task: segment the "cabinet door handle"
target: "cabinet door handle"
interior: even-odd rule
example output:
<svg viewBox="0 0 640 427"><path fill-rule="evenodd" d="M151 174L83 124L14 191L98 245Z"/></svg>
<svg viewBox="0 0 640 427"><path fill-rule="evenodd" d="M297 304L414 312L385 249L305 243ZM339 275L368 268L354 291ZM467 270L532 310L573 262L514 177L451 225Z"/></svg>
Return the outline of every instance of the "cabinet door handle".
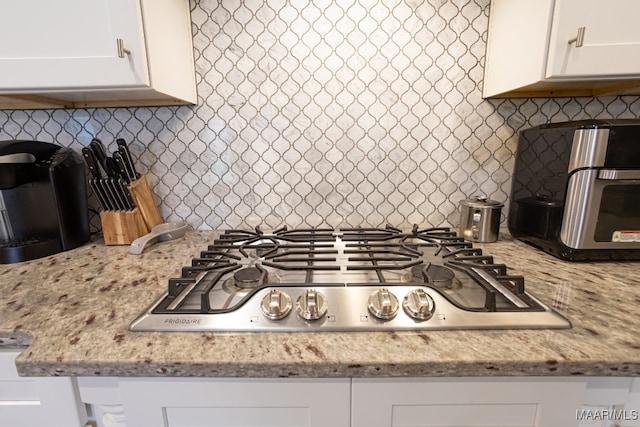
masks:
<svg viewBox="0 0 640 427"><path fill-rule="evenodd" d="M118 57L123 58L125 57L125 53L127 55L131 54L131 51L124 46L124 42L123 39L118 38L117 41L117 45Z"/></svg>
<svg viewBox="0 0 640 427"><path fill-rule="evenodd" d="M578 48L583 46L585 29L586 27L582 26L578 27L577 34L576 36L568 40L568 44L571 44L575 43L575 47Z"/></svg>

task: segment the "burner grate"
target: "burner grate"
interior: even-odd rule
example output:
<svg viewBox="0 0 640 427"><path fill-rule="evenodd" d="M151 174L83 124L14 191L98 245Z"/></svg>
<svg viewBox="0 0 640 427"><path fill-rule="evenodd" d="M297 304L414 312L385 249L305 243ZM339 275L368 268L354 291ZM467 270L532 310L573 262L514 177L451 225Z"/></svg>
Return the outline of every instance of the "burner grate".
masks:
<svg viewBox="0 0 640 427"><path fill-rule="evenodd" d="M166 327L205 330L220 322L229 330L324 330L435 329L484 328L545 324L551 327L566 327L568 322L526 292L524 277L509 274L507 266L499 263L449 229L441 227L420 230L415 226L408 233L388 226L383 228L311 229L288 230L283 228L267 234L258 228L252 231L230 230L224 232L182 271L182 277L170 279L168 293L149 310L148 317L158 316Z"/></svg>

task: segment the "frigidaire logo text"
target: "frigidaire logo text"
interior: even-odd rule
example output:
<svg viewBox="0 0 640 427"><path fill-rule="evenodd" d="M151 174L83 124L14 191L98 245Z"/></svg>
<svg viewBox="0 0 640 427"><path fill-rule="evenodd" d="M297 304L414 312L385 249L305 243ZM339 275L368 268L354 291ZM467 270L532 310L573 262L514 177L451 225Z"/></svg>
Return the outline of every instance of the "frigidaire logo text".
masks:
<svg viewBox="0 0 640 427"><path fill-rule="evenodd" d="M195 319L175 318L168 318L170 319L165 319L164 323L167 324L183 324L181 325L188 324L200 324L200 319Z"/></svg>

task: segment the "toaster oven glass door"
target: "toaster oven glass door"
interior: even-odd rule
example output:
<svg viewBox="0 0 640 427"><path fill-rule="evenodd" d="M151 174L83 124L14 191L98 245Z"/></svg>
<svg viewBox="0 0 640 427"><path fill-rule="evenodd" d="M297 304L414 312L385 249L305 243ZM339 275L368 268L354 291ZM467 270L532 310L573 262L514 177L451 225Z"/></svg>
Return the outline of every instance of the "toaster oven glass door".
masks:
<svg viewBox="0 0 640 427"><path fill-rule="evenodd" d="M631 241L640 242L640 182L636 185L608 185L603 188L599 212L594 234L594 240L598 242L620 242Z"/></svg>
<svg viewBox="0 0 640 427"><path fill-rule="evenodd" d="M640 170L610 170L589 169L576 172L569 179L560 238L567 247L578 249L604 249L609 248L626 249L640 249Z"/></svg>

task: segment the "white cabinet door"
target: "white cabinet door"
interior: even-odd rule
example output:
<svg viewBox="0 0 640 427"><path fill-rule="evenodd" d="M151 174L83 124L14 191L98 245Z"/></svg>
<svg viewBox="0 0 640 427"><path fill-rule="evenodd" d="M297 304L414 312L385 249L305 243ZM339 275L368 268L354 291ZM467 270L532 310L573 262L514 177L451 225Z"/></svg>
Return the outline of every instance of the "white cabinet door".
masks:
<svg viewBox="0 0 640 427"><path fill-rule="evenodd" d="M546 78L574 78L591 77L610 78L636 75L640 74L640 26L637 21L640 14L640 0L557 0L555 6L546 73ZM580 26L584 28L583 39L580 47L579 40L568 42L577 37Z"/></svg>
<svg viewBox="0 0 640 427"><path fill-rule="evenodd" d="M589 378L583 407L576 414L580 427L640 427L640 379L636 378L598 377Z"/></svg>
<svg viewBox="0 0 640 427"><path fill-rule="evenodd" d="M423 378L402 379L353 379L352 392L353 408L352 427L471 427L475 426L564 427L577 426L576 409L580 408L586 386L586 381L542 379L530 380L523 379Z"/></svg>
<svg viewBox="0 0 640 427"><path fill-rule="evenodd" d="M86 412L83 405L79 402L77 389L72 378L47 377L29 378L19 377L15 368L14 359L20 352L7 350L0 350L0 426L15 427L34 427L38 426L57 427L81 427L85 425L86 419Z"/></svg>
<svg viewBox="0 0 640 427"><path fill-rule="evenodd" d="M350 423L350 379L170 379L118 378L127 427L167 426L174 427L348 427Z"/></svg>
<svg viewBox="0 0 640 427"><path fill-rule="evenodd" d="M132 87L149 85L144 35L139 0L19 0L0 0L0 73L0 91L6 93L42 89L54 90L85 87L98 88ZM128 53L118 49L118 39L122 40L121 44Z"/></svg>
<svg viewBox="0 0 640 427"><path fill-rule="evenodd" d="M637 23L637 18L640 14L640 0L492 0L489 12L489 24L483 88L483 97L527 97L594 96L606 94L640 94L640 27ZM577 40L579 28L583 28L581 40Z"/></svg>

